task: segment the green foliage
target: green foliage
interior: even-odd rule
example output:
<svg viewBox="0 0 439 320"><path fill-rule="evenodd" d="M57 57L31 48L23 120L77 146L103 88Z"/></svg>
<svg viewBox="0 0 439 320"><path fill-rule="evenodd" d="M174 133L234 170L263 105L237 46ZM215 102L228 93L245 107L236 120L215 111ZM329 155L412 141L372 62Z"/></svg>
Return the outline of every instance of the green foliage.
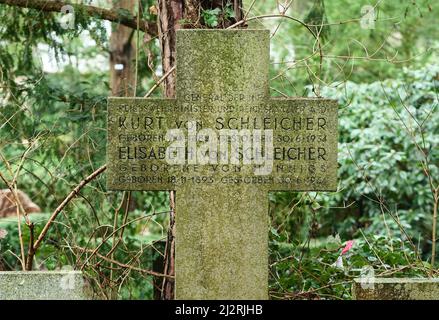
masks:
<svg viewBox="0 0 439 320"><path fill-rule="evenodd" d="M201 15L203 19L205 24L209 27L213 28L218 26L219 22L219 14L221 13L221 9L220 8L216 8L214 9L209 9L203 10L201 11Z"/></svg>
<svg viewBox="0 0 439 320"><path fill-rule="evenodd" d="M403 238L398 224L402 224L410 236L421 243L424 253L428 252L433 208L433 201L428 177L424 171L421 163L428 163L428 173L436 184L439 173L439 115L437 111L439 83L438 81L439 69L438 65L429 65L419 70L406 70L399 79L360 85L348 83L341 90L329 89L323 91L326 96L338 99L342 108L340 114L339 174L341 182L340 191L333 199L326 198L330 207L355 201L351 209L357 212L358 224L368 226L371 233ZM380 218L384 213L387 217L387 227L383 228Z"/></svg>
<svg viewBox="0 0 439 320"><path fill-rule="evenodd" d="M360 268L370 266L379 275L416 277L429 274L430 266L425 262L430 260L433 205L433 197L429 182L429 175L438 186L439 166L439 115L437 111L439 103L439 65L428 65L420 70L407 69L399 78L366 84L357 84L350 82L339 88L325 88L322 92L325 97L337 99L340 103L339 122L339 191L335 193L274 193L270 195L273 230L271 234L272 284L274 298L350 298L350 280L358 274ZM338 259L342 242L355 238L355 244L348 257L344 259L345 268L339 269L331 265ZM428 175L424 171L423 163L427 163ZM333 241L335 235L344 241Z"/></svg>
<svg viewBox="0 0 439 320"><path fill-rule="evenodd" d="M277 96L284 94L290 96L301 96L309 94L303 88L310 85L339 84L349 80L358 83L369 83L385 79L396 78L405 67L421 68L427 63L437 62L439 43L439 28L437 28L437 8L431 6L431 1L426 0L408 1L382 1L375 8L376 20L372 29L362 28L361 20L363 16L362 7L376 4L369 1L334 0L328 1L317 0L315 1L295 1L285 14L313 25L330 24L323 27L310 27L314 33L319 33L322 46L322 61L315 38L303 25L287 18L265 19L249 22L251 28L268 28L276 31L271 40L273 62L270 76L272 89L271 94ZM256 1L252 14L257 16L264 13L279 14L276 3ZM247 7L253 2L249 0L245 2Z"/></svg>
<svg viewBox="0 0 439 320"><path fill-rule="evenodd" d="M355 240L353 248L346 254L342 256L343 266L337 266L335 262L339 259L343 245L337 237L331 237L314 239L307 242L290 244L285 242L287 239L280 236L272 236L270 243L270 258L273 262L270 266L270 294L273 299L351 299L350 289L354 278L369 275L367 271L373 269L374 275L383 277L387 276L402 277L426 277L429 270L429 265L417 259L413 251L406 247L405 243L398 239L391 239L381 236L373 235L367 238Z"/></svg>
<svg viewBox="0 0 439 320"><path fill-rule="evenodd" d="M108 34L101 21L88 16L80 7L75 8L76 29L64 29L60 26L57 12L52 14L0 5L1 26L0 31L0 83L0 152L15 171L18 167L23 153L30 147L18 176L18 188L26 192L42 209L45 215L31 215L35 223L35 234L39 233L47 220L47 213L51 213L80 181L105 162L106 136L106 98L109 94L108 69L96 67L80 68L75 61L82 62L101 58L108 59ZM119 227L124 218L131 222L124 229L121 243L111 256L123 263L134 263L137 268L152 269L152 258L158 254L150 247L157 241L164 237L168 204L167 192L133 193L132 209L126 217L124 208L117 211L122 199L122 192L106 192L104 175L91 183L64 209L50 229L44 242L36 256L34 268L53 270L67 265L79 268L90 254L81 252L80 248L92 249L102 244L99 254L107 255L114 243L112 237L103 242L113 230L114 218L117 212ZM147 299L152 297L152 278L143 274L121 268L112 269L98 269L91 267L97 262L94 256L84 269L90 277L92 286L99 297L111 297ZM5 227L8 232L7 238L0 240L0 260L8 270L21 269L18 258L20 250L16 220L12 219ZM60 65L57 73L44 72L41 60L42 45L48 48L48 56L54 55ZM151 71L146 63L139 63L139 95L146 94ZM139 50L139 59L146 62L148 54L152 63L157 62L158 48L152 42L148 50ZM26 252L29 239L29 229L24 223L22 227ZM0 170L8 180L12 179L2 158ZM85 33L96 42L95 46L83 43ZM115 297L109 288L120 285L120 289ZM0 189L7 187L0 182ZM145 83L140 80L149 76ZM113 279L114 283L108 283L108 279Z"/></svg>
<svg viewBox="0 0 439 320"><path fill-rule="evenodd" d="M234 18L236 18L234 9L233 8L231 3L229 1L224 8L224 16L226 20L236 19Z"/></svg>
<svg viewBox="0 0 439 320"><path fill-rule="evenodd" d="M210 28L215 28L225 25L226 22L235 19L235 12L231 3L232 2L227 2L222 8L216 7L218 8L211 8L201 9L201 16L203 20L205 25Z"/></svg>

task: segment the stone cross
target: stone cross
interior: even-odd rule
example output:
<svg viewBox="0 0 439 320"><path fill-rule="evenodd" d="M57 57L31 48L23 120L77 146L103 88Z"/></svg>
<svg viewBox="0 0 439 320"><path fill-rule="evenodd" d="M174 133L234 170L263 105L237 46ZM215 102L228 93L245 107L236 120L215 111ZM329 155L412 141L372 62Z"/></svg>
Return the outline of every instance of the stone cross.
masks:
<svg viewBox="0 0 439 320"><path fill-rule="evenodd" d="M176 258L175 263L176 299L268 299L268 192L288 190L301 191L330 191L336 189L337 161L337 106L335 101L317 98L295 98L275 99L269 97L269 30L178 30L177 34L176 99L109 98L108 111L107 185L109 190L176 190Z"/></svg>

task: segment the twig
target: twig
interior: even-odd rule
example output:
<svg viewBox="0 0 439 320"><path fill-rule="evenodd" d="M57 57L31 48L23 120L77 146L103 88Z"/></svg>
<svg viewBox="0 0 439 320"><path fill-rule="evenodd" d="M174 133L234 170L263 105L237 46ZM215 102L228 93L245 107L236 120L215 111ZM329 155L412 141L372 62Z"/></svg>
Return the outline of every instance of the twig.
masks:
<svg viewBox="0 0 439 320"><path fill-rule="evenodd" d="M24 245L21 227L21 221L20 208L22 208L22 206L15 188L9 184L9 183L4 176L3 176L0 171L0 177L3 182L7 185L14 197L16 205L17 225L18 230L19 242L20 245L21 259L18 260L21 262L23 272L25 270L26 270L25 258L24 249Z"/></svg>
<svg viewBox="0 0 439 320"><path fill-rule="evenodd" d="M140 30L153 36L157 36L157 28L156 23L143 20L139 21L139 25L138 27L137 17L129 16L125 16L121 14L116 10L110 10L94 6L81 4L80 7L83 10L89 15L96 18L113 22L116 22L133 29L139 28ZM56 12L60 13L63 6L69 5L69 3L57 0L58 1L34 0L31 1L27 0L0 0L0 4L4 4L18 7L34 9L46 12Z"/></svg>
<svg viewBox="0 0 439 320"><path fill-rule="evenodd" d="M124 268L132 269L132 270L158 277L173 278L175 277L173 276L172 276L156 272L155 271L138 268L130 265L125 264L107 257L101 254L94 252L94 250L85 248L77 247L76 246L77 249L86 251L87 252L91 252L92 254L97 256L97 257L110 263L118 266Z"/></svg>
<svg viewBox="0 0 439 320"><path fill-rule="evenodd" d="M50 227L59 214L65 207L79 192L82 188L99 175L107 169L107 165L103 165L79 183L78 186L73 189L70 193L63 201L55 210L43 228L33 246L32 255L28 256L28 264L32 261L36 251L38 249L42 242Z"/></svg>
<svg viewBox="0 0 439 320"><path fill-rule="evenodd" d="M29 258L34 256L34 251L35 249L33 245L34 241L34 224L32 223L28 224L30 235L28 247L28 254L26 262L26 270L28 271L32 270L32 265L33 259L31 259Z"/></svg>
<svg viewBox="0 0 439 320"><path fill-rule="evenodd" d="M83 264L80 269L82 270L95 253L97 253L100 248L116 233L123 228L132 223L143 219L150 218L156 214L149 214L151 215L141 216L131 220L117 228L116 230L113 230L113 232L103 239L101 243L94 249L93 250L92 254L86 260ZM168 211L163 212L157 213L158 214L164 213L168 213Z"/></svg>
<svg viewBox="0 0 439 320"><path fill-rule="evenodd" d="M173 66L172 68L168 70L169 71L165 73L162 78L157 81L155 85L148 91L144 97L145 98L149 97L158 86L176 69L176 66Z"/></svg>
<svg viewBox="0 0 439 320"><path fill-rule="evenodd" d="M437 218L438 209L439 195L439 188L438 186L435 190L434 195L434 201L433 216L432 235L432 255L431 260L432 270L434 270L435 259L436 253L436 238Z"/></svg>
<svg viewBox="0 0 439 320"><path fill-rule="evenodd" d="M364 234L362 230L360 228L359 230L360 232L368 245L380 262L385 269L388 270L387 266L384 263L381 259L377 252L376 252L374 248L369 242L367 238Z"/></svg>
<svg viewBox="0 0 439 320"><path fill-rule="evenodd" d="M243 19L245 22L247 18L254 5L256 1L257 0L253 0L249 7L249 8L246 12L243 18Z"/></svg>

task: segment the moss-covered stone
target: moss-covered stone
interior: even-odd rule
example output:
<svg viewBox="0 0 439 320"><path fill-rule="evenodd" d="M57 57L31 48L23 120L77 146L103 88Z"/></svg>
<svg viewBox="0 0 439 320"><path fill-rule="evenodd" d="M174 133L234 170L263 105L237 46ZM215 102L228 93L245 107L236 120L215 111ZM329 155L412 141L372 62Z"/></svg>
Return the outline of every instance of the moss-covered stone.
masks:
<svg viewBox="0 0 439 320"><path fill-rule="evenodd" d="M112 190L176 190L188 184L215 185L219 188L240 185L251 184L266 191L335 191L337 187L337 103L333 100L318 98L270 98L269 93L269 30L178 30L177 35L177 69L177 99L108 98L107 187ZM226 130L260 132L263 139L269 130L273 135L273 169L261 179L255 180L256 163L243 164L241 160L238 164L227 163L189 164L171 165L164 160L165 152L173 141L167 141L166 134L173 129L179 129L184 136L186 151L199 149L189 149L187 125L191 121L197 124L197 133L202 129L212 130L219 137ZM198 141L197 148L204 143Z"/></svg>
<svg viewBox="0 0 439 320"><path fill-rule="evenodd" d="M439 278L380 278L360 279L354 279L352 290L353 299L360 300L439 300Z"/></svg>
<svg viewBox="0 0 439 320"><path fill-rule="evenodd" d="M0 300L84 300L86 297L83 277L81 272L77 271L31 271L25 272L10 271L6 272L0 272Z"/></svg>
<svg viewBox="0 0 439 320"><path fill-rule="evenodd" d="M337 189L337 103L331 100L298 98L272 99L269 95L269 30L178 30L177 34L176 99L109 98L108 107L108 155L107 186L113 190L176 190L176 299L268 299L268 192L274 190L305 190L328 191ZM244 164L241 158L239 163L188 163L170 166L163 157L163 153L170 144L165 138L169 129L181 129L186 133L185 124L193 120L199 129L208 129L219 137L224 130L272 130L274 150L272 171L262 175L255 174L255 163Z"/></svg>

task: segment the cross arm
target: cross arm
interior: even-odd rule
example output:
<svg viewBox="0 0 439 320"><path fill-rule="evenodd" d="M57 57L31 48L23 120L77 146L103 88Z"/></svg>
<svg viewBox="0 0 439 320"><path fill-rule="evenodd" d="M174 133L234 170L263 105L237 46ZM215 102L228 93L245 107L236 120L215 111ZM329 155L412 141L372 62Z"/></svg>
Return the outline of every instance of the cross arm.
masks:
<svg viewBox="0 0 439 320"><path fill-rule="evenodd" d="M316 98L281 98L279 99L270 99L271 113L265 115L273 129L273 166L272 175L275 183L269 187L271 191L336 191L337 185L338 113L337 101L328 99Z"/></svg>
<svg viewBox="0 0 439 320"><path fill-rule="evenodd" d="M108 99L107 132L108 136L107 143L107 155L108 171L107 186L109 190L174 190L174 184L171 180L170 168L165 161L167 127L177 120L174 116L173 107L176 101L172 99L156 99L126 98L112 97Z"/></svg>

